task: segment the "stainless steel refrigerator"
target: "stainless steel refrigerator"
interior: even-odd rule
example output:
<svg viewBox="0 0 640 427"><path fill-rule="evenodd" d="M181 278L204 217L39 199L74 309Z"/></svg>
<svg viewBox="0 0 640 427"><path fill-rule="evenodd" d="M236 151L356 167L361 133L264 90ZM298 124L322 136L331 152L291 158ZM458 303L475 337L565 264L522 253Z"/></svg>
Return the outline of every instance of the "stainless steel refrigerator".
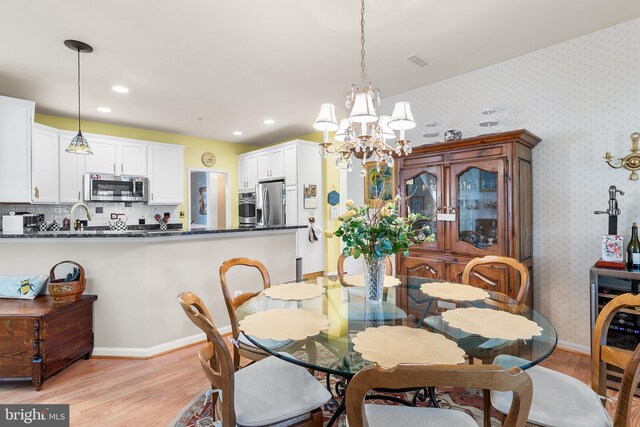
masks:
<svg viewBox="0 0 640 427"><path fill-rule="evenodd" d="M256 215L257 225L262 226L284 226L286 223L286 188L284 180L272 180L270 181L262 181L258 184L256 196Z"/></svg>

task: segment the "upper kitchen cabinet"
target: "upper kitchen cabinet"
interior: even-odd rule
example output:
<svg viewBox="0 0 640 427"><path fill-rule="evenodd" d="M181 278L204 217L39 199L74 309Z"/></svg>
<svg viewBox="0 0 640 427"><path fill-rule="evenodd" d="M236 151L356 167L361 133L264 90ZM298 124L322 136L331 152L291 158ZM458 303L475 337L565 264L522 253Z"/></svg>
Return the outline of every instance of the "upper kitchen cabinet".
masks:
<svg viewBox="0 0 640 427"><path fill-rule="evenodd" d="M92 138L89 143L94 155L85 156L85 173L125 175L147 176L148 170L147 146L145 144L126 141L116 141L98 138Z"/></svg>
<svg viewBox="0 0 640 427"><path fill-rule="evenodd" d="M158 145L148 147L149 154L148 159L150 194L148 203L154 205L175 205L182 204L184 200L184 155L183 153L184 147L180 146L171 147Z"/></svg>
<svg viewBox="0 0 640 427"><path fill-rule="evenodd" d="M147 163L148 163L147 154L147 146L145 145L131 142L122 142L118 144L117 157L119 165L119 173L123 175L143 176L147 176L148 172Z"/></svg>
<svg viewBox="0 0 640 427"><path fill-rule="evenodd" d="M31 171L31 142L35 102L0 96L0 202L30 203L32 198Z"/></svg>
<svg viewBox="0 0 640 427"><path fill-rule="evenodd" d="M257 163L258 168L257 175L259 180L276 179L285 177L285 161L284 148L278 148L262 152L258 154Z"/></svg>
<svg viewBox="0 0 640 427"><path fill-rule="evenodd" d="M35 204L41 204L58 203L59 199L59 164L58 155L59 151L58 141L59 137L54 128L50 130L40 126L34 126L32 138L32 151L31 155L32 159L32 202Z"/></svg>
<svg viewBox="0 0 640 427"><path fill-rule="evenodd" d="M298 145L292 145L284 148L284 175L287 186L297 185L298 158Z"/></svg>
<svg viewBox="0 0 640 427"><path fill-rule="evenodd" d="M255 190L257 183L257 174L258 168L257 164L258 160L258 156L254 154L255 155L238 156L238 191L251 190Z"/></svg>
<svg viewBox="0 0 640 427"><path fill-rule="evenodd" d="M84 168L86 173L103 174L115 174L119 172L116 165L117 161L116 154L116 144L112 141L87 137L88 142L93 154L91 155L84 156Z"/></svg>
<svg viewBox="0 0 640 427"><path fill-rule="evenodd" d="M59 170L59 203L76 203L82 200L82 187L85 161L85 156L66 152L66 149L74 136L64 134L59 136L59 148L58 152Z"/></svg>

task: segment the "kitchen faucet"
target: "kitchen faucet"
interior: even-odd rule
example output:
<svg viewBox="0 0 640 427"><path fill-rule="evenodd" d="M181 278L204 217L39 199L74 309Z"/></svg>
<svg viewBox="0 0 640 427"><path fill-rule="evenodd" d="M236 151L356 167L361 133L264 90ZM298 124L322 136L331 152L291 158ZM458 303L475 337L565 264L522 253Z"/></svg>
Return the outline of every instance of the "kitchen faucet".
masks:
<svg viewBox="0 0 640 427"><path fill-rule="evenodd" d="M74 205L73 206L70 211L70 228L75 226L74 215L75 208L82 207L86 212L88 222L92 220L89 208L84 204L80 202L79 202ZM75 229L78 230L79 227Z"/></svg>

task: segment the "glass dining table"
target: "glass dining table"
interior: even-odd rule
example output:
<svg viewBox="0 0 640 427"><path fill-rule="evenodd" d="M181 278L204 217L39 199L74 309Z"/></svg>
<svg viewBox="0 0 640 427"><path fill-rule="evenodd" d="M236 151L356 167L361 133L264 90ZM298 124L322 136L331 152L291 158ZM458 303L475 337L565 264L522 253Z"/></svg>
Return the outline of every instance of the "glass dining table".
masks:
<svg viewBox="0 0 640 427"><path fill-rule="evenodd" d="M443 335L456 343L471 360L480 360L484 363L492 363L498 355L514 356L500 359L509 361L507 368L518 366L525 370L539 363L552 353L557 343L557 334L552 324L539 312L500 293L488 291L489 297L481 300L471 301L452 301L429 296L420 289L422 284L436 281L420 277L396 276L400 284L386 288L382 304L365 303L364 288L356 286L343 286L336 277L321 277L308 281L324 288L325 292L319 297L298 301L288 301L273 299L261 293L242 304L237 311L239 321L252 314L274 309L295 308L310 310L325 315L329 321L328 329L299 341L277 341L259 338L245 332L248 341L272 355L312 370L326 373L327 386L335 396L343 397L350 378L363 368L373 363L354 350L353 338L364 329L385 325L421 328ZM542 330L540 335L526 340L507 340L487 338L452 327L441 316L447 309L473 307L504 311L522 316L536 323ZM344 410L344 398L339 402L334 398L337 408L330 423L333 424ZM424 389L423 401L428 398L433 405L438 406L433 389ZM340 378L336 385L330 387L330 374Z"/></svg>

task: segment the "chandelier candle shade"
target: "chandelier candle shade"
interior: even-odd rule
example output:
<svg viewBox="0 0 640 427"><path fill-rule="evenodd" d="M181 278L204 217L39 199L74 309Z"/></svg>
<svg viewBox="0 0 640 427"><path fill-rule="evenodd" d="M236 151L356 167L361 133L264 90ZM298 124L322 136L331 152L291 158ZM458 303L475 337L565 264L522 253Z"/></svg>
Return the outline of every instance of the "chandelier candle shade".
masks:
<svg viewBox="0 0 640 427"><path fill-rule="evenodd" d="M80 53L89 53L93 52L93 48L89 45L83 42L75 40L65 40L64 43L68 48L77 52L77 84L78 92L77 90L78 100L78 133L71 141L66 151L74 154L89 155L93 154L89 146L88 142L84 137L81 131L81 107L80 62Z"/></svg>
<svg viewBox="0 0 640 427"><path fill-rule="evenodd" d="M336 154L336 167L346 162L347 171L351 172L353 168L353 156L361 161L363 166L370 159L376 162L378 170L383 162L392 167L394 163L393 155L401 156L409 154L412 150L410 142L405 137L405 131L416 126L408 101L396 103L391 116L377 115L375 108L381 104L379 90L373 88L371 83L366 84L365 61L365 39L364 0L361 1L361 59L360 63L361 73L361 86L353 85L348 93L345 105L349 112L348 118L341 119L339 124L335 117L335 105L328 103L322 104L317 118L314 124L314 128L324 132L323 141L320 145L320 156L326 159L329 154ZM328 132L335 131L334 139L341 144L337 148L330 142ZM396 140L394 145L387 144L387 140ZM396 139L396 130L400 131L400 138ZM367 171L363 168L360 175L365 176Z"/></svg>

